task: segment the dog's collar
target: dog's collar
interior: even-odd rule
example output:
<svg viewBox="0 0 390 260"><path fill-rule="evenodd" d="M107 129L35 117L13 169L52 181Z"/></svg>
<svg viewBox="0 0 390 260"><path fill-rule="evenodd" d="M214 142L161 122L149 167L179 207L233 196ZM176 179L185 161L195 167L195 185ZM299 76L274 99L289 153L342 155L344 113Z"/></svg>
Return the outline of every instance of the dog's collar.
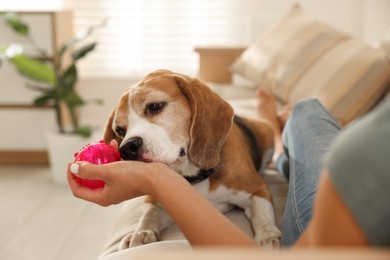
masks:
<svg viewBox="0 0 390 260"><path fill-rule="evenodd" d="M184 176L185 179L192 185L193 185L202 181L208 178L214 173L214 169L212 168L210 169L200 169L196 175L190 176Z"/></svg>

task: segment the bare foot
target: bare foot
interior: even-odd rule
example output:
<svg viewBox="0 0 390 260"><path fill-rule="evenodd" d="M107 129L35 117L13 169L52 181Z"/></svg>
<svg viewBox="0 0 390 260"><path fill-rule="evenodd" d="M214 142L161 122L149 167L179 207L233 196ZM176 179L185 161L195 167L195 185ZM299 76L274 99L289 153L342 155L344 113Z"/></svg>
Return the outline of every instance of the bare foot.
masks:
<svg viewBox="0 0 390 260"><path fill-rule="evenodd" d="M282 140L282 131L291 112L291 106L287 105L282 108L280 112L277 111L277 106L275 98L270 90L259 88L256 93L258 101L257 107L257 111L260 117L266 119L271 123L274 128L274 133L275 149L273 157L273 163L275 163L277 159L284 151Z"/></svg>
<svg viewBox="0 0 390 260"><path fill-rule="evenodd" d="M292 110L292 106L290 104L286 104L288 105L283 106L281 110L278 113L278 120L282 131L287 121L291 114Z"/></svg>
<svg viewBox="0 0 390 260"><path fill-rule="evenodd" d="M273 126L277 132L281 133L281 126L279 121L278 114L276 108L276 101L271 91L267 89L265 89L259 88L256 93L257 99L258 99L257 108L258 115L262 118L264 118L268 120Z"/></svg>

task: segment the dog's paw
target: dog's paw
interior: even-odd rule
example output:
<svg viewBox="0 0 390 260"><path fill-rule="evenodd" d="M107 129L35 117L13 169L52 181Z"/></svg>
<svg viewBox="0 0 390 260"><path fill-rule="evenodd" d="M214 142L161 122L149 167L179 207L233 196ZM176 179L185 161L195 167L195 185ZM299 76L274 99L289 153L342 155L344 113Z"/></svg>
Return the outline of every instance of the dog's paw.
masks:
<svg viewBox="0 0 390 260"><path fill-rule="evenodd" d="M133 235L130 242L130 247L135 247L137 246L155 242L158 242L157 235L154 231L150 230L142 230L133 234Z"/></svg>
<svg viewBox="0 0 390 260"><path fill-rule="evenodd" d="M122 239L119 244L118 251L128 249L130 246L130 242L133 235L133 233L131 233L129 234L122 238Z"/></svg>
<svg viewBox="0 0 390 260"><path fill-rule="evenodd" d="M154 231L150 230L141 230L143 231L139 231L132 233L131 233L122 238L121 242L120 242L118 250L124 250L133 247L135 247L146 244L156 242L158 241L157 236L157 235Z"/></svg>
<svg viewBox="0 0 390 260"><path fill-rule="evenodd" d="M275 249L280 248L280 246L281 234L279 230L266 230L255 236L255 238L254 238L257 244L264 248Z"/></svg>

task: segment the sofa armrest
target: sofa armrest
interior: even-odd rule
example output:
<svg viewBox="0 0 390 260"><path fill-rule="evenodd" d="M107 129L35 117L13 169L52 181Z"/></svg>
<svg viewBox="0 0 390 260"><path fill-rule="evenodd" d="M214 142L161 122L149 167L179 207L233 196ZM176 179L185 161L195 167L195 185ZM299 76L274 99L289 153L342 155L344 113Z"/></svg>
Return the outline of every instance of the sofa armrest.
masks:
<svg viewBox="0 0 390 260"><path fill-rule="evenodd" d="M187 250L182 250L148 251L144 251L136 256L134 259L141 260L150 260L154 259L165 260L177 260L181 259L192 260L212 260L216 259L233 260L238 259L255 260L259 259L278 260L308 260L315 259L320 260L333 259L362 260L367 259L384 260L389 258L390 251L387 249L373 249L351 248L329 248L325 249L321 248L313 249L301 249L280 251L272 250L246 249L242 248L199 248L195 251Z"/></svg>
<svg viewBox="0 0 390 260"><path fill-rule="evenodd" d="M232 79L231 71L230 66L240 55L246 48L244 47L196 47L195 50L199 55L199 78L205 82L224 83L230 83Z"/></svg>

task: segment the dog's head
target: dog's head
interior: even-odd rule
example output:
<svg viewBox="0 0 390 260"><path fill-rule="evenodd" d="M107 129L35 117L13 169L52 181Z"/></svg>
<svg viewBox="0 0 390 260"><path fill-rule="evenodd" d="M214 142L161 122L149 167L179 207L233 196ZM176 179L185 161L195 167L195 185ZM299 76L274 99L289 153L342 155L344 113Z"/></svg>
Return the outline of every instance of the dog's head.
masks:
<svg viewBox="0 0 390 260"><path fill-rule="evenodd" d="M103 139L108 142L115 138L120 145L121 157L126 160L157 161L170 165L174 169L181 171L191 165L201 169L208 169L216 166L220 160L220 152L232 126L233 110L229 104L222 99L199 80L165 70L159 70L148 75L135 85L130 87L120 99L118 104L111 114L107 123Z"/></svg>

